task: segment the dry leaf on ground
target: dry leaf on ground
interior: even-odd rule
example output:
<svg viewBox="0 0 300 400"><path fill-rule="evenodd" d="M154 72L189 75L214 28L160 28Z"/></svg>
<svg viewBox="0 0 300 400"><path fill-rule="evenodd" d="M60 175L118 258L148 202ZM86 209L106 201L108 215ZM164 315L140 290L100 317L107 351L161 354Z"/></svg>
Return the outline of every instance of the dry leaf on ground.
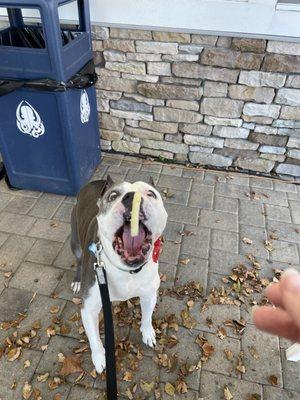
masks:
<svg viewBox="0 0 300 400"><path fill-rule="evenodd" d="M47 380L49 377L49 373L46 373L42 375L38 375L37 377L37 381L39 382L43 382L47 381Z"/></svg>
<svg viewBox="0 0 300 400"><path fill-rule="evenodd" d="M175 394L175 388L171 383L167 382L165 385L165 389L164 387L166 393L171 396L174 396Z"/></svg>
<svg viewBox="0 0 300 400"><path fill-rule="evenodd" d="M140 384L141 389L145 392L148 393L150 393L154 388L155 384L156 383L152 381L152 382L141 381Z"/></svg>
<svg viewBox="0 0 300 400"><path fill-rule="evenodd" d="M32 388L32 386L27 382L26 381L22 389L22 395L24 400L28 400L30 397L33 391Z"/></svg>
<svg viewBox="0 0 300 400"><path fill-rule="evenodd" d="M254 242L249 238L247 237L243 237L242 239L243 243L250 245Z"/></svg>
<svg viewBox="0 0 300 400"><path fill-rule="evenodd" d="M233 398L233 397L227 385L226 387L225 385L224 390L224 400L232 400Z"/></svg>
<svg viewBox="0 0 300 400"><path fill-rule="evenodd" d="M60 371L60 375L65 376L78 372L82 372L83 371L82 364L82 356L80 355L74 355L76 356L71 356L65 357L64 362L63 360L63 365Z"/></svg>
<svg viewBox="0 0 300 400"><path fill-rule="evenodd" d="M21 353L21 349L22 351L21 347L16 347L18 348L13 348L10 350L9 351L7 355L7 359L12 362L13 361L14 361L19 358L19 357Z"/></svg>
<svg viewBox="0 0 300 400"><path fill-rule="evenodd" d="M268 382L273 386L277 386L278 384L278 377L274 375L270 375L268 378Z"/></svg>

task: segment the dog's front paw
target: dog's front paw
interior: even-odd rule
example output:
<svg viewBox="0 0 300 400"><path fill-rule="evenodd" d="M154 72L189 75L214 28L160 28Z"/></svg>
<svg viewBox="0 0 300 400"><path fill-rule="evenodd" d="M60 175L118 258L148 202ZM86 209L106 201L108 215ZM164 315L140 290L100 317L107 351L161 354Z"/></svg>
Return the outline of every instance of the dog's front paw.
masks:
<svg viewBox="0 0 300 400"><path fill-rule="evenodd" d="M142 339L144 343L152 348L156 345L155 331L151 325L148 327L141 327L142 337Z"/></svg>
<svg viewBox="0 0 300 400"><path fill-rule="evenodd" d="M74 280L71 284L71 289L72 289L74 294L76 294L80 292L81 286L81 282L79 281Z"/></svg>
<svg viewBox="0 0 300 400"><path fill-rule="evenodd" d="M98 351L93 351L92 354L92 360L96 370L100 375L106 367L105 352L104 350L100 350Z"/></svg>

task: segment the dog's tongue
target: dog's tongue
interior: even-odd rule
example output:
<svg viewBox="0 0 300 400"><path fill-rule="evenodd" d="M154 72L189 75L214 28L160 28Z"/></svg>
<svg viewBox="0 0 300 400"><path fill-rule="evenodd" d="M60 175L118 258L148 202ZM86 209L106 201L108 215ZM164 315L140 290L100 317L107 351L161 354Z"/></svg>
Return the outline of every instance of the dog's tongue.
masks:
<svg viewBox="0 0 300 400"><path fill-rule="evenodd" d="M131 233L130 224L125 224L122 237L125 250L127 251L129 256L136 256L141 250L146 234L142 224L139 224L139 231L137 236L133 237L132 238Z"/></svg>

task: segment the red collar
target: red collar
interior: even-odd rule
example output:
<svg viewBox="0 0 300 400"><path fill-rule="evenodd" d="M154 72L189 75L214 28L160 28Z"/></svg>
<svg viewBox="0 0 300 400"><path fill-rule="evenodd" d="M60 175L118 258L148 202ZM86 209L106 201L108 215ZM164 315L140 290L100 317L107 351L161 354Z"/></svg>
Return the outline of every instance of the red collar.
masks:
<svg viewBox="0 0 300 400"><path fill-rule="evenodd" d="M161 238L159 238L155 241L152 255L153 262L157 263L162 250L161 248L162 242Z"/></svg>

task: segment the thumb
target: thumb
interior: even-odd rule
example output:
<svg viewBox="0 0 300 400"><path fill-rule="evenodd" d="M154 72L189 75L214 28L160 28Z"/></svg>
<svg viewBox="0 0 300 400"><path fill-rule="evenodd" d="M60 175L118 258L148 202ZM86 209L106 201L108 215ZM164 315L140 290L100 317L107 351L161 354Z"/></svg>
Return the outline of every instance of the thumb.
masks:
<svg viewBox="0 0 300 400"><path fill-rule="evenodd" d="M300 329L300 274L296 270L291 268L285 271L280 282L282 301L283 306L292 319L295 325Z"/></svg>

